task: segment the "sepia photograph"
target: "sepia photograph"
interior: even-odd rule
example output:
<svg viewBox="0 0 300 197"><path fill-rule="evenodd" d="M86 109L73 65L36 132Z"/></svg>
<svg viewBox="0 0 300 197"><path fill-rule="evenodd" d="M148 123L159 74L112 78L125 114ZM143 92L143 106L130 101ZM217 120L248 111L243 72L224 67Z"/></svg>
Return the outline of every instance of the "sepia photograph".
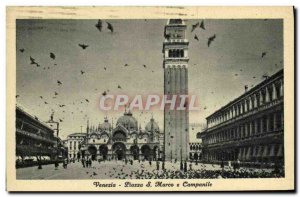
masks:
<svg viewBox="0 0 300 197"><path fill-rule="evenodd" d="M63 7L56 8L44 7L9 7L7 11L7 29L9 38L7 72L8 84L7 105L9 124L7 132L7 174L9 191L69 191L77 185L79 191L143 191L289 190L294 188L294 130L293 27L293 7L269 8L260 7L252 8L210 8L199 17L196 7L165 7L145 9L142 15L143 8ZM223 9L225 16L211 17L215 9ZM131 10L136 16L123 17L123 13ZM228 185L241 183L240 187L229 189ZM250 183L262 184L251 188ZM234 9L236 16L231 15ZM278 14L272 15L276 9ZM91 11L89 16L83 15Z"/></svg>

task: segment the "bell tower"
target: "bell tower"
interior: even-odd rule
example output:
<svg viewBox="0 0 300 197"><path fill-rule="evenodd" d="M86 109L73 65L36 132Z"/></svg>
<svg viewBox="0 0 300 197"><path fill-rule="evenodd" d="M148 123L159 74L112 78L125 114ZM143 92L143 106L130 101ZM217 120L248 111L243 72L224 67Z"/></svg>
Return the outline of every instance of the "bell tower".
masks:
<svg viewBox="0 0 300 197"><path fill-rule="evenodd" d="M164 32L163 52L164 56L163 66L164 72L164 95L166 95L169 101L173 95L177 95L176 107L178 104L178 99L179 95L188 95L188 47L189 43L186 37L186 31L187 27L182 19L170 19L165 27ZM164 146L165 160L169 161L171 160L184 161L188 159L189 129L189 117L188 104L186 101L185 106L185 110L170 109L171 108L165 105L164 114Z"/></svg>

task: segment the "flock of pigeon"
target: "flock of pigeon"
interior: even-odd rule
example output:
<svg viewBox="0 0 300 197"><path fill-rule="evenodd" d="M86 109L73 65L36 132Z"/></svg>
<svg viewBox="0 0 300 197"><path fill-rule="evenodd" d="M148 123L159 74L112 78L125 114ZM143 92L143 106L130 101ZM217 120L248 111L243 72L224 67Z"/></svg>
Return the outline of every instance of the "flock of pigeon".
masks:
<svg viewBox="0 0 300 197"><path fill-rule="evenodd" d="M193 33L195 29L199 27L200 28L203 30L206 30L205 27L203 19L200 24L198 21L197 23L192 25L191 33L192 31ZM216 34L213 34L215 35L209 37L207 43L208 48L211 44L216 38ZM194 37L195 40L199 41L199 36L198 38L197 34L195 34Z"/></svg>
<svg viewBox="0 0 300 197"><path fill-rule="evenodd" d="M76 100L72 102L63 104L57 104L58 108L62 109L61 113L66 113L67 110L64 109L68 104L73 105L73 110L70 111L71 114L74 114L76 111L82 114L84 113L84 111L79 109L78 104L82 104L86 103L87 104L91 102L87 99L85 98L81 100ZM114 28L112 24L108 22L105 22L99 19L95 25L96 29L100 32L103 32L105 24L107 29L110 33L114 33ZM42 67L40 63L33 57L29 55L30 64L39 67L43 68L44 70L51 69L51 67L50 66L46 67ZM38 98L42 100L44 105L49 105L50 103L53 104L50 100L41 95L40 97ZM88 44L80 43L78 45L82 50L86 50L89 46ZM49 57L53 62L56 58L56 55L52 52L49 53ZM58 87L63 86L63 81L61 80L57 80L57 83L56 81ZM102 92L102 96L106 96L109 92L111 90L107 89ZM59 95L59 92L55 91L53 96L52 99L56 99ZM26 52L25 48L21 48L19 49L20 53L24 53ZM80 74L82 75L86 74L86 70L80 70ZM122 87L119 83L116 87L118 89L122 89ZM125 66L123 67L127 67L131 66L127 63L123 65ZM63 122L64 118L59 118L59 122ZM144 64L141 66L146 69L148 67ZM16 97L17 99L21 97L21 95L17 94ZM104 71L105 71L109 68L105 66L104 66ZM87 115L85 113L84 118L87 118ZM93 90L98 91L97 87ZM57 63L54 63L54 66L57 66ZM52 109L50 110L53 112L56 110ZM42 104L38 104L39 108ZM140 116L144 113L142 112L141 111ZM78 105L75 109L74 106ZM153 74L154 70L152 70ZM144 112L145 114L148 112Z"/></svg>
<svg viewBox="0 0 300 197"><path fill-rule="evenodd" d="M114 28L112 24L108 22L99 19L95 25L95 27L99 32L103 32L105 27L103 26L106 26L106 28L110 33L114 33ZM191 31L192 33L198 28L205 32L206 28L204 21L203 20L201 21L191 25ZM213 35L207 38L207 47L210 47L217 37L215 33ZM68 104L73 104L74 106L78 105L74 102L78 102L81 104L89 104L90 101L88 99L84 98L85 99L74 101ZM29 59L30 59L30 63L31 65L35 65L37 67L41 67L41 65L34 57L30 56ZM54 60L54 66L57 66L56 62L55 64L56 55L52 52L49 53L49 57L53 62ZM82 50L86 50L89 46L89 45L83 43L79 43L78 45ZM66 113L65 106L66 108L67 103L63 104L57 104L59 108L63 109L62 110L62 113ZM45 105L48 105L50 101L43 97L44 96L39 96ZM78 106L76 109L72 108L73 110L69 113L74 114L76 110L77 112L84 113L84 111L79 109ZM57 80L57 85L58 87L63 86L63 81L61 80ZM55 91L53 96L52 99L56 99L59 95L60 93L56 91ZM261 58L265 58L267 56L267 52L265 51L261 53ZM103 96L106 96L110 90L104 90L102 93ZM87 71L83 70L79 70L81 75L85 75ZM199 41L199 38L195 32L194 39L194 40ZM26 51L23 47L18 50L22 53ZM115 87L118 89L122 89L121 85L119 84ZM267 78L268 76L266 72L263 76L263 78ZM124 66L124 67L128 67L130 66L127 62ZM144 64L141 66L146 69L148 67ZM58 121L63 122L64 118L60 118ZM49 69L51 68L49 67L43 67L44 70ZM109 68L105 66L103 69L105 71ZM144 113L146 114L148 112L142 112L141 111L140 116ZM20 95L16 95L16 99L20 97ZM236 73L235 75L236 77L240 74ZM205 105L204 110L208 109ZM94 91L98 91L97 87ZM254 75L253 78L257 78ZM83 116L87 118L87 115ZM154 72L153 69L152 72ZM52 111L54 111L53 108Z"/></svg>

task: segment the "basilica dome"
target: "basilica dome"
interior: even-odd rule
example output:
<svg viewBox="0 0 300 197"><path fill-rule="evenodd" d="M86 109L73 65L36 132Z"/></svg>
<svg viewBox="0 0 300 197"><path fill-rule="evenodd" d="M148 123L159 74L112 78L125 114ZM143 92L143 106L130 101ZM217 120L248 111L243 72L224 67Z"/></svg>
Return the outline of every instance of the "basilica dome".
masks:
<svg viewBox="0 0 300 197"><path fill-rule="evenodd" d="M117 125L121 125L127 129L129 130L133 130L137 131L138 129L138 124L137 120L133 117L131 112L126 113L126 111L123 116L120 117L117 121Z"/></svg>
<svg viewBox="0 0 300 197"><path fill-rule="evenodd" d="M159 127L157 123L155 122L153 118L151 118L150 122L148 122L145 128L146 132L150 132L154 131L155 132L159 132Z"/></svg>

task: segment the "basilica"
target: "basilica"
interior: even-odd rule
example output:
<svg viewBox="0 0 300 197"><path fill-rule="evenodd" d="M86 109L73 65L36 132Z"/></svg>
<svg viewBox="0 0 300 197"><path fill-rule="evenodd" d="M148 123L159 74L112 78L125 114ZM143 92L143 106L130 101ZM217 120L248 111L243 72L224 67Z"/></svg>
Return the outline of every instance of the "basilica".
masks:
<svg viewBox="0 0 300 197"><path fill-rule="evenodd" d="M132 160L156 160L161 159L161 148L160 144L161 135L160 130L158 125L152 117L143 130L139 125L137 120L130 111L128 112L125 111L124 115L118 118L115 127L105 116L104 122L96 126L87 124L86 134L78 144L78 150L77 154L71 155L71 158L90 158L93 160L125 160L123 159ZM68 139L69 143L72 144L72 140ZM73 139L76 139L76 136L72 135Z"/></svg>

